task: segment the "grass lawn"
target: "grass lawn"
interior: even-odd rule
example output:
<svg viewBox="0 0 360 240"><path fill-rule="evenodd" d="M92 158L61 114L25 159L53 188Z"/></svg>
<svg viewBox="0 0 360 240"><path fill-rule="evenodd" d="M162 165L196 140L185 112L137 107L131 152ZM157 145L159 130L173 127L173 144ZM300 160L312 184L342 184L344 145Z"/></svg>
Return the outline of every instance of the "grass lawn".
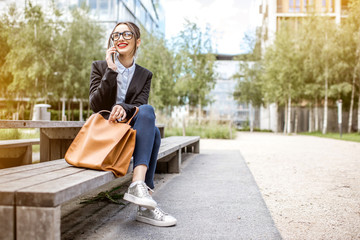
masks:
<svg viewBox="0 0 360 240"><path fill-rule="evenodd" d="M341 139L339 133L331 133L323 134L320 132L314 132L308 133L304 132L299 134L303 135L314 136L320 137L331 138L341 140L352 141L356 142L360 142L360 134L358 133L343 133Z"/></svg>

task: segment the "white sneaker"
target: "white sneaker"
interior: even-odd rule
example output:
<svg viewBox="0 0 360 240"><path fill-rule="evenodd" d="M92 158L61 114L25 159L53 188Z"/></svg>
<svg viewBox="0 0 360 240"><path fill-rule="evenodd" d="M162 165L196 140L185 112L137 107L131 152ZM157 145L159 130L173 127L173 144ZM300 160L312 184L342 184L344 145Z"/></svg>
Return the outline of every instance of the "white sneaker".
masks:
<svg viewBox="0 0 360 240"><path fill-rule="evenodd" d="M136 219L137 221L160 227L166 227L176 225L177 221L174 217L166 213L158 207L157 207L153 210L147 209L143 209L139 206L138 209Z"/></svg>
<svg viewBox="0 0 360 240"><path fill-rule="evenodd" d="M154 191L148 187L143 181L139 181L132 186L130 185L127 191L124 195L124 200L128 201L133 203L153 210L157 205L156 201L152 198L148 191Z"/></svg>

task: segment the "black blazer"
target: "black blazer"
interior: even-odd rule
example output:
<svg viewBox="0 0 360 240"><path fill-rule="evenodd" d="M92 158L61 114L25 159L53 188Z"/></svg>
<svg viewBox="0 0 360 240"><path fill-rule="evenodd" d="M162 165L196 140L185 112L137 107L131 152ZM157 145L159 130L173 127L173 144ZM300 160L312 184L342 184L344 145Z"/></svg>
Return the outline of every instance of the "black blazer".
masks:
<svg viewBox="0 0 360 240"><path fill-rule="evenodd" d="M109 68L105 59L100 61L94 61L92 64L90 79L90 89L89 100L91 109L95 112L102 110L107 110L111 111L116 102L117 88L117 77L118 73ZM127 116L131 116L135 106L139 106L148 103L148 99L151 85L152 72L136 64L134 74L125 97L125 102L120 104L126 112Z"/></svg>

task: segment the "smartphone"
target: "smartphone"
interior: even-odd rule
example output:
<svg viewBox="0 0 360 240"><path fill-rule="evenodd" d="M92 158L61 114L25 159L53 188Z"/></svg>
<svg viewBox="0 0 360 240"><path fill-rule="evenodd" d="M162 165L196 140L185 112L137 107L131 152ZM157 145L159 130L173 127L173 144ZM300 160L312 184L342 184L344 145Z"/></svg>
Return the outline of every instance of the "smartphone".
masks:
<svg viewBox="0 0 360 240"><path fill-rule="evenodd" d="M115 58L116 56L115 55L117 54L113 53L111 57L112 57L112 60L115 64ZM110 48L114 46L114 44L112 40L110 42Z"/></svg>

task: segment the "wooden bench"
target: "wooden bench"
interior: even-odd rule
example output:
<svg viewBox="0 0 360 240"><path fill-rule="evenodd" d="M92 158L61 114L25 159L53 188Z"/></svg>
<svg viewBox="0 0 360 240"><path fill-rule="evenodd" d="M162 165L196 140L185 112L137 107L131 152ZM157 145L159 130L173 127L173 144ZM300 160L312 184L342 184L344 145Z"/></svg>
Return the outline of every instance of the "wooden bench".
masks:
<svg viewBox="0 0 360 240"><path fill-rule="evenodd" d="M64 158L66 152L71 143L85 122L83 121L42 121L20 120L16 121L10 120L0 120L0 128L40 128L40 162L42 162ZM164 136L164 124L157 124L156 126L159 128L162 139Z"/></svg>
<svg viewBox="0 0 360 240"><path fill-rule="evenodd" d="M180 171L181 160L181 156L183 152L199 153L199 145L200 137L196 136L195 137L189 136L173 136L162 139L161 145L158 158L158 162L156 172L159 173L165 172L172 173L179 173Z"/></svg>
<svg viewBox="0 0 360 240"><path fill-rule="evenodd" d="M61 205L66 202L94 189L109 183L115 179L114 175L110 172L99 171L73 167L66 163L64 159L51 161L0 170L0 239L60 239L61 211ZM158 156L158 162L167 162L169 171L174 172L180 172L181 156L181 152L188 151L199 152L199 137L171 137L163 139Z"/></svg>
<svg viewBox="0 0 360 240"><path fill-rule="evenodd" d="M0 169L4 168L30 164L32 163L32 145L36 145L40 144L40 139L18 139L16 140L1 140L0 143Z"/></svg>

